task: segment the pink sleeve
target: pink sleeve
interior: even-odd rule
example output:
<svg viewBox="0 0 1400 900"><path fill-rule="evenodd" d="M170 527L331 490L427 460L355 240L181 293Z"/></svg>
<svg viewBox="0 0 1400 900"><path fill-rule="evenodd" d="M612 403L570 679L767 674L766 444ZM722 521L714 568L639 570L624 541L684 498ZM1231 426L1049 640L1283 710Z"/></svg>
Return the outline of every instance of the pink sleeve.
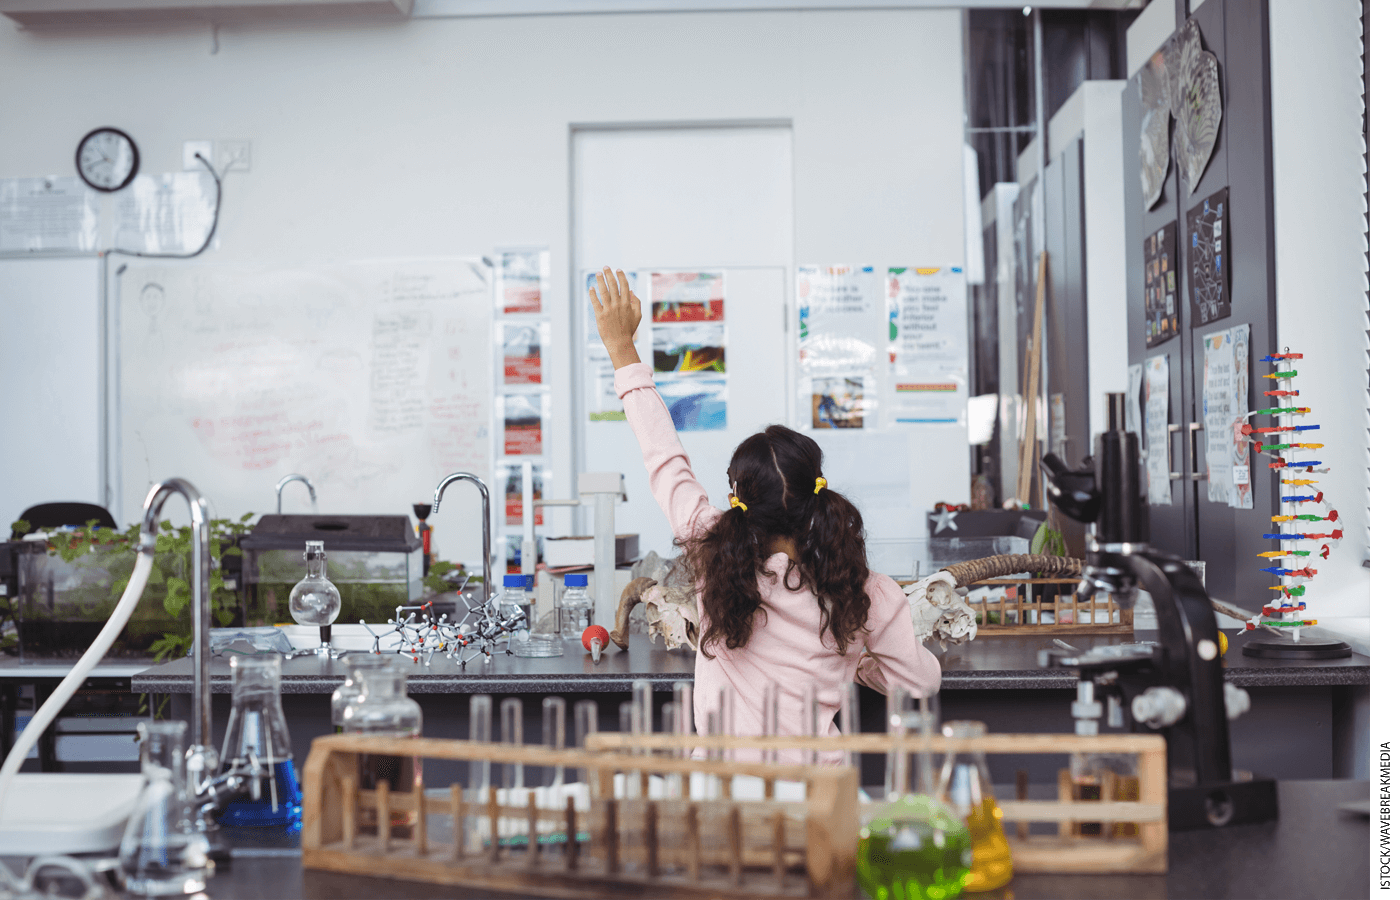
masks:
<svg viewBox="0 0 1400 900"><path fill-rule="evenodd" d="M720 511L709 505L708 496L695 476L677 434L668 409L656 389L650 368L641 362L621 367L615 373L615 389L623 404L627 419L640 446L652 493L667 518L674 536L682 541L707 530Z"/></svg>
<svg viewBox="0 0 1400 900"><path fill-rule="evenodd" d="M866 589L872 601L867 626L869 632L866 643L868 655L861 658L857 671L857 680L887 695L891 681L916 692L938 691L941 685L941 667L936 655L916 640L908 599L896 583L888 576L875 574L871 578Z"/></svg>

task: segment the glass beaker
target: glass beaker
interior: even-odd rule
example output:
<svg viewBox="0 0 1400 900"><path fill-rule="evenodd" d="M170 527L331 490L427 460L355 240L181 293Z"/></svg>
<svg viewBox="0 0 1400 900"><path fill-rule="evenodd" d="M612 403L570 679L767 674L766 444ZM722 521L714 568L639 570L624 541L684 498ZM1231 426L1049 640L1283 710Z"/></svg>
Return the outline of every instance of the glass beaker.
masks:
<svg viewBox="0 0 1400 900"><path fill-rule="evenodd" d="M343 720L346 709L358 701L363 694L363 679L360 673L360 669L384 668L395 664L396 657L379 653L354 653L346 656L343 661L349 671L344 682L335 689L331 696L331 720L334 733L343 733Z"/></svg>
<svg viewBox="0 0 1400 900"><path fill-rule="evenodd" d="M302 813L302 794L294 765L289 731L280 699L280 656L237 656L230 660L233 677L233 706L220 758L226 771L239 759L256 758L259 767L260 791L256 800L246 797L231 801L217 819L220 824L230 826L273 826L296 830L300 829Z"/></svg>
<svg viewBox="0 0 1400 900"><path fill-rule="evenodd" d="M956 740L985 736L986 728L983 723L974 721L951 721L943 725L942 734L952 740L944 759L939 782L938 797L951 805L966 822L972 841L972 860L965 884L967 890L973 892L990 890L1006 884L1012 876L1010 849L1002 827L1002 814L992 790L992 782L983 752L960 749Z"/></svg>
<svg viewBox="0 0 1400 900"><path fill-rule="evenodd" d="M932 754L918 750L916 757L921 791L905 793L909 756L900 741L912 730L923 736L933 735L934 715L905 709L903 691L897 691L890 704L889 730L895 739L887 759L887 783L889 791L884 802L870 805L863 813L857 855L858 882L869 897L879 900L895 898L938 900L957 897L962 891L972 860L972 844L968 828L955 811L932 791Z"/></svg>
<svg viewBox="0 0 1400 900"><path fill-rule="evenodd" d="M119 849L119 863L126 891L140 896L165 896L202 892L213 869L207 838L194 828L184 764L187 724L182 721L138 723L143 783L136 807L127 824Z"/></svg>
<svg viewBox="0 0 1400 900"><path fill-rule="evenodd" d="M533 587L533 577L526 575L505 575L504 588L500 601L503 618L508 618L507 613L508 604L513 604L522 611L528 609L529 628L515 632L509 649L517 656L536 658L558 657L563 655L562 641L558 633L557 615L542 617L550 620L548 624L536 620L537 605L525 593Z"/></svg>
<svg viewBox="0 0 1400 900"><path fill-rule="evenodd" d="M350 734L369 734L386 737L417 737L421 735L423 719L420 705L407 696L407 672L396 665L379 668L361 668L358 673L364 686L358 700L348 705L342 719L344 732ZM365 790L375 790L380 779L387 781L391 790L405 792L413 790L422 780L421 759L415 756L396 756L376 754L360 754L359 759L360 787ZM360 813L360 830L372 832L377 830L377 814L373 808L361 808ZM411 825L417 818L412 812L393 812L390 824L397 827Z"/></svg>

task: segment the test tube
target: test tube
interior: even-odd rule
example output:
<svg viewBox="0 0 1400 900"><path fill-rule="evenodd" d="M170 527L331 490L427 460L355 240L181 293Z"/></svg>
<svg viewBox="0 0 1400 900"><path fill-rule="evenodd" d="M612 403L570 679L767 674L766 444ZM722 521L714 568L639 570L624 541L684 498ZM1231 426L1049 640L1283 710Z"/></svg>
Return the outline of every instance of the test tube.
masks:
<svg viewBox="0 0 1400 900"><path fill-rule="evenodd" d="M731 687L727 685L721 685L718 694L718 706L716 711L718 718L718 729L715 733L727 736L733 735L734 713L734 698ZM721 751L719 759L733 759L733 751Z"/></svg>
<svg viewBox="0 0 1400 900"><path fill-rule="evenodd" d="M816 684L810 683L804 686L802 697L801 718L801 727L803 735L815 738L820 736L821 709ZM814 747L807 756L811 765L818 765L819 752Z"/></svg>
<svg viewBox="0 0 1400 900"><path fill-rule="evenodd" d="M691 735L694 731L693 682L676 682L673 686L673 694L677 708L674 729L675 733L681 735ZM680 755L689 755L689 748L679 748Z"/></svg>
<svg viewBox="0 0 1400 900"><path fill-rule="evenodd" d="M887 756L885 772L885 797L891 801L904 792L907 779L907 757L902 745L902 739L906 730L904 715L909 699L908 691L901 687L893 687L886 697L886 725L892 739L891 748Z"/></svg>
<svg viewBox="0 0 1400 900"><path fill-rule="evenodd" d="M566 745L565 723L566 703L562 697L548 696L542 700L543 721L542 726L542 745L553 750L563 750ZM564 780L564 766L556 765L550 787L550 794L556 794L561 791Z"/></svg>
<svg viewBox="0 0 1400 900"><path fill-rule="evenodd" d="M773 737L779 735L779 700L781 692L778 683L770 680L764 686L762 694L762 734L766 737ZM775 749L764 749L762 756L763 762L777 763L779 755Z"/></svg>
<svg viewBox="0 0 1400 900"><path fill-rule="evenodd" d="M844 682L841 687L841 698L839 714L839 728L842 735L857 735L860 731L859 694L859 687L853 682ZM843 765L859 765L859 754L848 750L843 755Z"/></svg>
<svg viewBox="0 0 1400 900"><path fill-rule="evenodd" d="M580 700L575 703L574 708L575 727L574 732L575 747L581 750L586 749L587 737L598 730L598 710L596 701L590 700ZM574 779L582 781L588 770L575 769ZM592 784L589 791L596 792L598 785Z"/></svg>
<svg viewBox="0 0 1400 900"><path fill-rule="evenodd" d="M632 692L633 721L632 732L636 734L649 735L653 733L653 691L652 684L648 681L639 679L633 681ZM644 755L651 755L649 748Z"/></svg>
<svg viewBox="0 0 1400 900"><path fill-rule="evenodd" d="M708 712L707 717L707 736L724 736L721 713L717 708ZM719 793L719 781L717 776L709 773L706 777L706 799L720 799ZM722 759L722 751L714 747L709 747L706 754L707 759L712 761Z"/></svg>
<svg viewBox="0 0 1400 900"><path fill-rule="evenodd" d="M523 704L519 698L512 697L501 701L501 742L510 745L523 745ZM524 790L524 764L518 762L511 765L510 776L505 785L507 791ZM511 802L523 802L523 798L512 797Z"/></svg>
<svg viewBox="0 0 1400 900"><path fill-rule="evenodd" d="M469 711L469 739L476 742L491 743L492 707L493 703L490 695L474 695L470 698ZM488 803L491 784L491 763L486 760L473 760L468 763L467 794L477 802ZM474 852L481 850L485 835L489 834L490 823L488 817L474 817L468 846Z"/></svg>

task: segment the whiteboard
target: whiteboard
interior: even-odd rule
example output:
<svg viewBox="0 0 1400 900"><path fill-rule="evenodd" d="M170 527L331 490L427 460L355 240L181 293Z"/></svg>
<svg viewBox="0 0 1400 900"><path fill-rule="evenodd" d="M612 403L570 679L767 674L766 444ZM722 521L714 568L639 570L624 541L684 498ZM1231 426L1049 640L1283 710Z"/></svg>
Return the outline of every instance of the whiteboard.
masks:
<svg viewBox="0 0 1400 900"><path fill-rule="evenodd" d="M0 384L4 385L3 439L0 444L0 531L8 538L9 524L30 506L45 502L76 501L107 505L102 486L101 417L102 386L101 289L100 261L94 256L0 259Z"/></svg>
<svg viewBox="0 0 1400 900"><path fill-rule="evenodd" d="M480 258L381 262L289 269L217 267L131 267L121 276L119 318L119 489L127 515L138 509L150 484L178 475L195 484L222 518L275 511L275 483L290 472L306 475L316 486L320 512L343 514L412 514L412 503L428 502L439 479L461 469L488 479L492 462L491 269ZM451 527L440 530L435 543L443 558L476 560L480 557L479 501L453 496ZM284 512L310 511L302 485L291 485L284 494Z"/></svg>

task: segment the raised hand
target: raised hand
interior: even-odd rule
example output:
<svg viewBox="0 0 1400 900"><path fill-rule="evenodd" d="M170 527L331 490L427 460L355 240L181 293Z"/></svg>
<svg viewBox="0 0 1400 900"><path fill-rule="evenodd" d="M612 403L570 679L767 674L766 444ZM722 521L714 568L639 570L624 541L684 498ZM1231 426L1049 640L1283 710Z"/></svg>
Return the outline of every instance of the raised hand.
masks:
<svg viewBox="0 0 1400 900"><path fill-rule="evenodd" d="M641 361L635 347L634 336L642 319L641 301L630 289L624 271L613 272L608 266L596 278L595 287L589 289L589 297L595 316L600 338L607 349L615 369Z"/></svg>

